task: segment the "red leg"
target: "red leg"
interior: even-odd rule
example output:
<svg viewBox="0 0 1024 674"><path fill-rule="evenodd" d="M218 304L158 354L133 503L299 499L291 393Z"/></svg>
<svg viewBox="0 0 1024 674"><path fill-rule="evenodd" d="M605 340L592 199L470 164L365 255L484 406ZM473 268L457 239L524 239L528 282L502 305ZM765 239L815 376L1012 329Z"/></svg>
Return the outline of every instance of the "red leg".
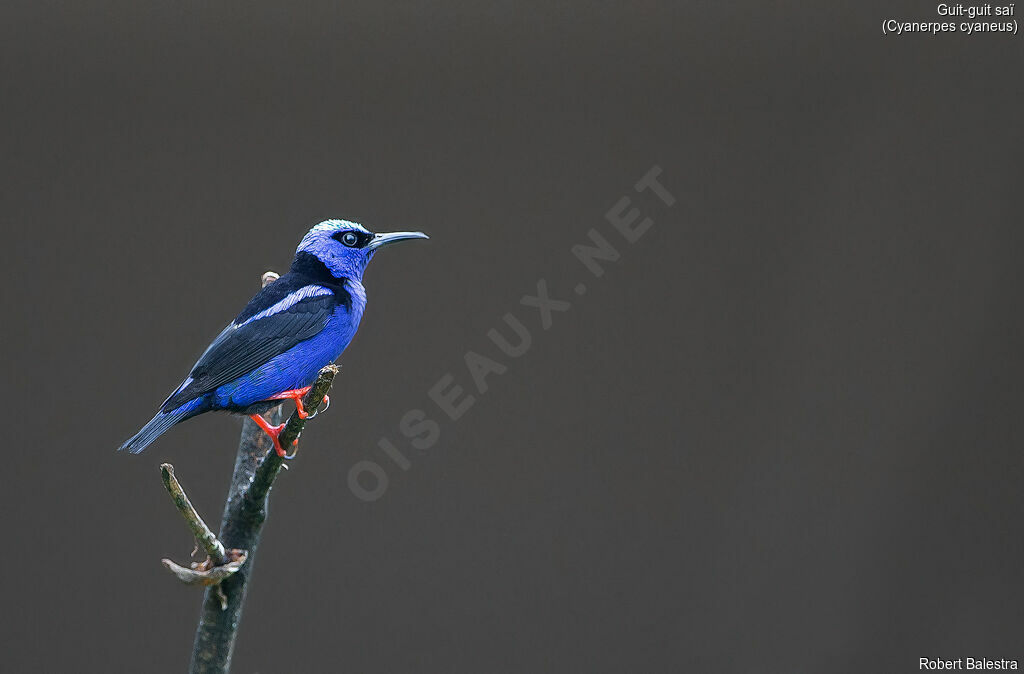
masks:
<svg viewBox="0 0 1024 674"><path fill-rule="evenodd" d="M300 419L306 419L308 415L304 408L302 400L312 387L308 386L300 389L287 390L270 397L268 400L275 400L292 399L295 403L298 414Z"/></svg>
<svg viewBox="0 0 1024 674"><path fill-rule="evenodd" d="M305 419L309 417L303 405L303 398L309 393L311 386L302 388L283 391L268 398L267 400L275 400L292 399L296 406L296 410L300 419ZM284 423L277 426L271 426L260 414L254 414L249 416L272 438L276 453L283 458L293 458L282 447L279 440L279 435L284 427ZM329 397L325 395L324 402L329 406ZM292 444L297 444L297 438Z"/></svg>
<svg viewBox="0 0 1024 674"><path fill-rule="evenodd" d="M253 414L249 417L266 432L272 439L275 451L280 457L287 458L287 454L280 444L279 435L285 425L284 423L277 426L273 426L268 422L260 414Z"/></svg>
<svg viewBox="0 0 1024 674"><path fill-rule="evenodd" d="M275 400L292 399L296 406L296 410L300 419L306 419L309 415L306 411L303 404L303 399L309 392L312 386L308 386L303 388L284 391L268 398L268 400ZM325 410L329 403L329 396L324 395Z"/></svg>

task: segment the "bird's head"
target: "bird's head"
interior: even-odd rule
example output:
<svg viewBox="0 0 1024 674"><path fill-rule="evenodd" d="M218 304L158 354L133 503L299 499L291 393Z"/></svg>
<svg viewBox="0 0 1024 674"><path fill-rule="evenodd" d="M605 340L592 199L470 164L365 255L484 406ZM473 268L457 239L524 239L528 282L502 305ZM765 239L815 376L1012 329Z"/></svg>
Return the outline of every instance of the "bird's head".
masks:
<svg viewBox="0 0 1024 674"><path fill-rule="evenodd" d="M305 253L314 257L321 262L334 277L360 280L369 261L380 247L404 240L430 238L421 232L407 232L373 233L358 223L342 220L327 220L312 227L302 240L296 251L296 261Z"/></svg>

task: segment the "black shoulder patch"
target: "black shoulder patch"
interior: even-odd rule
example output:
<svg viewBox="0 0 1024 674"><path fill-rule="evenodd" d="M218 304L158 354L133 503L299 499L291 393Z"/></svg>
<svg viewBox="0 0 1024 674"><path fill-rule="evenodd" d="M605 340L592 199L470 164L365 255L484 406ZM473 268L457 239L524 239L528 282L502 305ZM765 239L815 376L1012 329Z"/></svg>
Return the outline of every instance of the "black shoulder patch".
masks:
<svg viewBox="0 0 1024 674"><path fill-rule="evenodd" d="M351 296L345 286L346 279L335 277L321 260L311 253L304 251L297 253L288 273L267 287L271 288L284 280L291 278L296 280L289 283L298 283L283 293L282 297L293 290L305 285L316 284L324 286L332 290L335 294L337 302L350 309L352 305Z"/></svg>
<svg viewBox="0 0 1024 674"><path fill-rule="evenodd" d="M334 276L323 262L313 254L305 251L297 253L289 271L306 278L312 281L326 286L339 285L343 284L344 280Z"/></svg>

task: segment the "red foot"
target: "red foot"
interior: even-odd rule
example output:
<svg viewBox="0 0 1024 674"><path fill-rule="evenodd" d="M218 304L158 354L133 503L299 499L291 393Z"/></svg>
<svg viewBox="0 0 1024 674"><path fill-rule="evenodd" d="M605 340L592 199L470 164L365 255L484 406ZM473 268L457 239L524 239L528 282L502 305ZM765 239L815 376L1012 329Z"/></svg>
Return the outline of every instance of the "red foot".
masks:
<svg viewBox="0 0 1024 674"><path fill-rule="evenodd" d="M277 426L273 426L268 422L259 414L248 415L258 425L270 436L273 442L276 453L283 458L291 458L282 447L279 440L279 435L286 424L283 423ZM297 444L297 438L292 444Z"/></svg>
<svg viewBox="0 0 1024 674"><path fill-rule="evenodd" d="M275 400L292 399L296 406L296 410L300 419L306 419L308 415L304 408L302 400L307 395L311 388L311 385L300 389L287 390L270 397L269 400Z"/></svg>
<svg viewBox="0 0 1024 674"><path fill-rule="evenodd" d="M299 419L307 419L309 415L304 408L303 399L310 391L311 385L303 388L283 391L268 398L268 400L277 400L290 399L294 401ZM284 427L284 423L277 426L272 426L260 415L254 414L249 416L272 438L275 450L281 458L293 458L295 454L289 455L282 447L279 440L279 435ZM329 407L329 396L324 396L324 403ZM297 444L297 438L292 444Z"/></svg>
<svg viewBox="0 0 1024 674"><path fill-rule="evenodd" d="M304 397L310 392L311 385L303 388L284 391L268 398L268 400L275 400L292 399L296 406L296 410L300 419L307 419L309 415L304 408L303 401ZM329 403L329 396L324 395L325 410Z"/></svg>

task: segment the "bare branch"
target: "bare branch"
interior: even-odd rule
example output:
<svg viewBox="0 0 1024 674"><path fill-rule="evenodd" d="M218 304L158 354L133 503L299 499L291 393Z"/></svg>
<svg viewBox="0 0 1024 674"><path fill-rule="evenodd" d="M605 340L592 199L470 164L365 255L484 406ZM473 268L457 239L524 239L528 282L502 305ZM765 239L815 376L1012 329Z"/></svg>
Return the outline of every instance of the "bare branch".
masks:
<svg viewBox="0 0 1024 674"><path fill-rule="evenodd" d="M222 564L225 560L225 549L223 545L198 514L175 476L173 465L165 463L160 466L163 482L175 505L192 531L196 541L205 551L214 564Z"/></svg>

